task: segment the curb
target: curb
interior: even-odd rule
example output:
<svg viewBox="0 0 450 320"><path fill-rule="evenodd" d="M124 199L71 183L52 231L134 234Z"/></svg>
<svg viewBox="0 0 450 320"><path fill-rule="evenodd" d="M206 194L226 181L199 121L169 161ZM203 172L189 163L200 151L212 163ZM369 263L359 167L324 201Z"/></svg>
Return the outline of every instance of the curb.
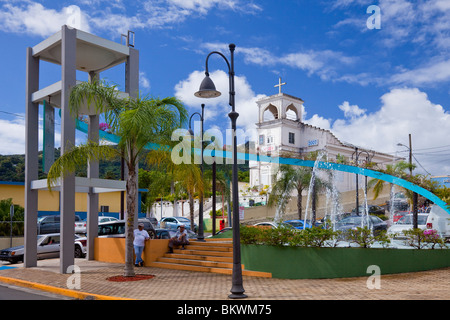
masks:
<svg viewBox="0 0 450 320"><path fill-rule="evenodd" d="M82 300L135 300L133 299L125 298L108 296L88 293L84 292L67 289L36 283L17 279L0 276L0 282L11 284L18 286L39 290L44 291L77 299Z"/></svg>

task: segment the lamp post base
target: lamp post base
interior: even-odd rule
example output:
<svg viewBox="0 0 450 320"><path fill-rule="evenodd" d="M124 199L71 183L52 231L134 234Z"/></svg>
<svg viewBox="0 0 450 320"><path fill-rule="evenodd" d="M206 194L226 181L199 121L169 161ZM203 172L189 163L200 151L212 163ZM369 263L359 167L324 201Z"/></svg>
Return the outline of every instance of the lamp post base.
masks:
<svg viewBox="0 0 450 320"><path fill-rule="evenodd" d="M248 296L243 293L233 293L228 296L231 299L244 299L248 297Z"/></svg>

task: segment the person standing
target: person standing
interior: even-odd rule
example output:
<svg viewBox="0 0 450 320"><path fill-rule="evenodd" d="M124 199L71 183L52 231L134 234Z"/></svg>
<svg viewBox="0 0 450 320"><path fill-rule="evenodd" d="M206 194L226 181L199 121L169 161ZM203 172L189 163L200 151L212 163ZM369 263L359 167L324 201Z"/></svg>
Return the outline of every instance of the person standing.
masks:
<svg viewBox="0 0 450 320"><path fill-rule="evenodd" d="M138 228L134 230L134 240L133 242L135 254L136 255L135 266L140 267L144 266L144 262L142 258L142 254L145 247L145 241L149 239L150 238L148 233L144 228L144 224L139 222L138 227Z"/></svg>

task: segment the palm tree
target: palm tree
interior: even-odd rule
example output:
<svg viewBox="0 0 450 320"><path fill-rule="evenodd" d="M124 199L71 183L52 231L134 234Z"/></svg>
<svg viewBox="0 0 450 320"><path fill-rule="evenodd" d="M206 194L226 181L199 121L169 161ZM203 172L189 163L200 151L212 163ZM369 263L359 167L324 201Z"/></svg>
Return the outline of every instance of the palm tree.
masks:
<svg viewBox="0 0 450 320"><path fill-rule="evenodd" d="M272 188L272 191L269 197L268 204L271 207L276 204L278 205L279 214L283 215L286 207L291 197L292 191L297 190L297 208L298 218L302 220L302 192L309 188L312 176L313 168L308 167L285 165L280 165L279 169L275 176L275 177L279 176ZM326 187L327 187L327 183L315 175L315 181L313 191L312 189L313 198L312 205L313 217L315 220L315 207L317 199L316 193ZM305 160L317 160L318 156L318 152L312 152L304 157Z"/></svg>
<svg viewBox="0 0 450 320"><path fill-rule="evenodd" d="M124 160L128 173L126 184L126 204L128 213L126 228L125 266L124 271L124 276L134 276L133 245L134 214L137 203L137 170L138 160L149 143L164 145L170 139L172 132L187 120L187 111L179 100L173 97L151 99L147 97L127 98L120 98L115 87L101 82L95 82L89 83L85 82L74 87L70 94L69 106L73 115L78 116L78 111L85 103L92 108L99 114L103 113L112 133L118 136L120 140L116 147L105 145L90 141L74 147L55 161L48 173L48 183L50 187L60 176L74 172L76 168L88 161L96 161L110 159L118 155Z"/></svg>
<svg viewBox="0 0 450 320"><path fill-rule="evenodd" d="M402 178L407 178L408 175L404 172L408 169L412 171L416 166L405 161L400 161L394 164L387 164L385 169L380 171L390 175ZM371 179L367 185L367 189L373 188L374 196L373 200L376 200L381 192L382 192L384 187L385 181L378 179ZM392 207L393 200L393 196L394 184L390 182L390 202ZM389 209L391 216L392 214L392 208Z"/></svg>

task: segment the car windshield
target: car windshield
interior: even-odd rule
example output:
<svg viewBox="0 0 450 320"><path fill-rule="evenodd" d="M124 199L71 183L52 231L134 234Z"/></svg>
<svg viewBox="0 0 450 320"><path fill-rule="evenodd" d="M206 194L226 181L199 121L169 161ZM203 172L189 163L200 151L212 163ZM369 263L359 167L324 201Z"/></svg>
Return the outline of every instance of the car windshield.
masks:
<svg viewBox="0 0 450 320"><path fill-rule="evenodd" d="M290 222L286 222L286 223L291 225L295 227L303 227L303 222L301 221L288 221Z"/></svg>
<svg viewBox="0 0 450 320"><path fill-rule="evenodd" d="M340 221L339 220L339 224L347 225L360 224L361 224L361 222L362 216L353 216L345 218Z"/></svg>
<svg viewBox="0 0 450 320"><path fill-rule="evenodd" d="M181 222L190 222L190 220L184 217L177 217L177 219Z"/></svg>
<svg viewBox="0 0 450 320"><path fill-rule="evenodd" d="M413 215L407 215L403 217L396 223L399 224L413 224ZM421 225L425 225L427 220L427 216L425 215L418 215L418 224Z"/></svg>

